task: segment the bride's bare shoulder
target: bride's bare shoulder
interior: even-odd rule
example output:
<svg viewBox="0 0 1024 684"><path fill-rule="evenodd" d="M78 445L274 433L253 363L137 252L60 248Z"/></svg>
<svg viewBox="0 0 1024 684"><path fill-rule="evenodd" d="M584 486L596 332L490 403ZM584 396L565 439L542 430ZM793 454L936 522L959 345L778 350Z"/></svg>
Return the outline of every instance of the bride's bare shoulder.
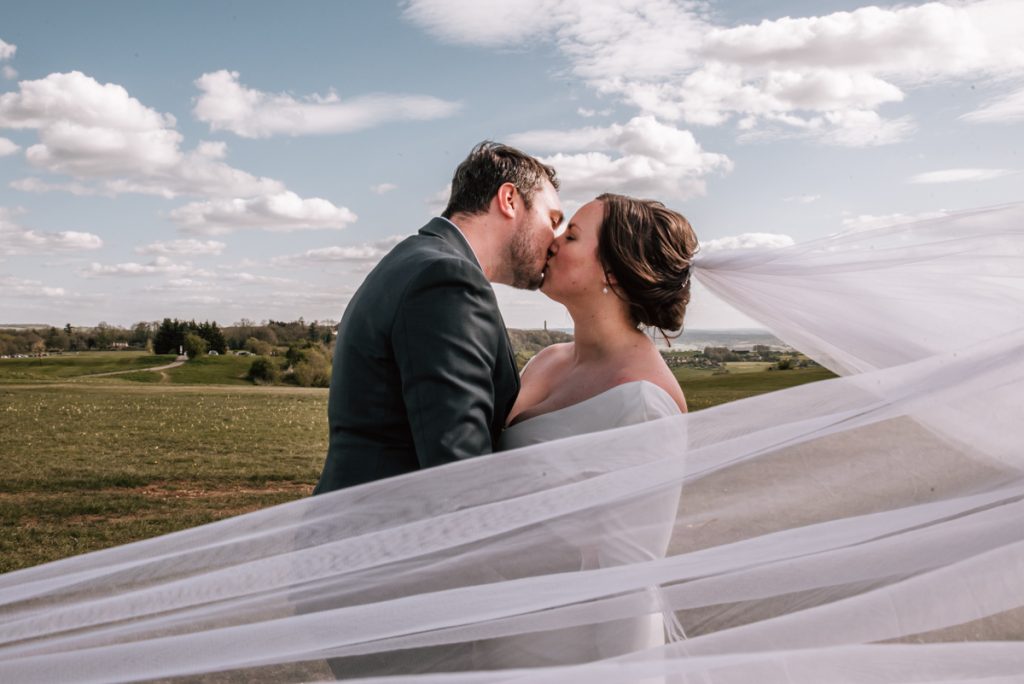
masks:
<svg viewBox="0 0 1024 684"><path fill-rule="evenodd" d="M614 384L621 384L637 381L645 381L656 385L665 391L676 403L682 412L688 411L685 397L679 382L667 365L658 351L655 349L642 354L635 355L628 364L623 365Z"/></svg>
<svg viewBox="0 0 1024 684"><path fill-rule="evenodd" d="M528 373L532 374L537 373L546 373L562 365L571 359L573 351L573 343L571 342L553 344L544 348L529 360L523 370L524 379Z"/></svg>

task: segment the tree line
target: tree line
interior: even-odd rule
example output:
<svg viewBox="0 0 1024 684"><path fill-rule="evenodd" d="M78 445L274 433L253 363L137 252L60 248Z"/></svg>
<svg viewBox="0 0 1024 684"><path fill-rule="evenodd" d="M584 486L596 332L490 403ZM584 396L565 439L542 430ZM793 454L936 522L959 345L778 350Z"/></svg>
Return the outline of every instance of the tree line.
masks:
<svg viewBox="0 0 1024 684"><path fill-rule="evenodd" d="M309 341L331 345L336 323L329 321L316 321L307 323L301 318L291 322L270 320L257 323L246 318L222 329L216 321L202 321L165 318L161 321L141 321L125 328L103 322L91 327L67 324L62 328L54 326L22 329L0 329L0 356L26 355L72 351L96 351L114 349L148 350L157 354L176 353L185 345L187 335L191 334L207 343L206 351L248 350L254 353L269 353L275 346L289 346ZM253 349L259 342L267 346Z"/></svg>

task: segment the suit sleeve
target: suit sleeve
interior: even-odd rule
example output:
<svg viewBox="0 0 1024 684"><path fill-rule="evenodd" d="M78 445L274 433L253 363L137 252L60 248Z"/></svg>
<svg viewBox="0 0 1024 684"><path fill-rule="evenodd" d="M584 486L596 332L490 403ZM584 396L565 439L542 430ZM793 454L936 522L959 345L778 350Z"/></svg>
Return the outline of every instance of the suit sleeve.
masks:
<svg viewBox="0 0 1024 684"><path fill-rule="evenodd" d="M493 291L478 269L463 261L448 258L431 264L411 282L397 312L392 334L392 344L401 379L402 391L419 464L425 468L492 452L491 426L495 408L493 373L495 368L501 324Z"/></svg>

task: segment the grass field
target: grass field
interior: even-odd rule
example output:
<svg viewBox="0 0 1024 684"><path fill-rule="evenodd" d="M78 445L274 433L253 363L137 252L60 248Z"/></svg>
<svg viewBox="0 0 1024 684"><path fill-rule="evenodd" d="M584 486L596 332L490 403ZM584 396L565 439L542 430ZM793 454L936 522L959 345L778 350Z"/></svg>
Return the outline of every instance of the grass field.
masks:
<svg viewBox="0 0 1024 684"><path fill-rule="evenodd" d="M142 352L83 352L36 358L14 359L0 359L0 384L9 383L28 383L59 382L91 375L165 365L174 361L175 355L153 355Z"/></svg>
<svg viewBox="0 0 1024 684"><path fill-rule="evenodd" d="M189 527L309 495L320 471L327 448L326 389L254 386L241 378L251 360L244 357L207 357L161 373L141 371L116 376L84 377L95 373L165 364L173 359L126 353L97 354L77 356L81 366L69 362L75 356L0 360L0 468L0 573ZM723 374L691 369L676 370L692 410L828 377L832 374L820 368L765 372L748 366Z"/></svg>
<svg viewBox="0 0 1024 684"><path fill-rule="evenodd" d="M211 384L226 385L253 386L252 382L246 377L253 360L253 357L242 357L229 355L206 356L192 360L181 366L157 373L142 371L116 376L121 381L131 382L197 385L207 385Z"/></svg>
<svg viewBox="0 0 1024 684"><path fill-rule="evenodd" d="M174 387L99 383L27 387L0 387L0 459L5 473L0 485L0 572L188 527L308 495L322 465L326 447L326 389L272 388Z"/></svg>
<svg viewBox="0 0 1024 684"><path fill-rule="evenodd" d="M157 372L153 372L139 369L165 366L175 361L176 355L153 355L142 352L83 352L28 359L0 359L0 384L28 384L71 381L108 383L109 382L157 384L207 385L211 384L253 386L246 377L253 358L227 355L201 357L180 366ZM114 372L119 375L100 375Z"/></svg>
<svg viewBox="0 0 1024 684"><path fill-rule="evenodd" d="M835 377L833 373L821 367L814 367L781 371L767 371L771 363L744 362L736 364L726 364L729 374L717 374L710 370L683 368L675 369L674 373L684 391L689 409L695 411L731 401L799 385ZM761 368L754 367L758 365L765 366Z"/></svg>

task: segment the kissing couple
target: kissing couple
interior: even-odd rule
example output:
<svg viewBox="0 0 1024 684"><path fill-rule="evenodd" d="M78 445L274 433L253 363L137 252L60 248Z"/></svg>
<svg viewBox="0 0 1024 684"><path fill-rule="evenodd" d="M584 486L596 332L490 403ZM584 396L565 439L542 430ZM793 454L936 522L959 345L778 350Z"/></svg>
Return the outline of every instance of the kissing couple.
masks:
<svg viewBox="0 0 1024 684"><path fill-rule="evenodd" d="M674 331L681 327L690 292L690 267L698 239L685 218L657 202L606 193L581 207L564 228L555 169L512 147L488 141L478 144L455 170L447 209L381 259L351 299L339 324L328 403L329 451L314 495L422 469L549 440L628 425L687 411L681 388L642 326ZM566 307L574 323L574 342L549 346L532 359L520 377L491 282L540 291Z"/></svg>

